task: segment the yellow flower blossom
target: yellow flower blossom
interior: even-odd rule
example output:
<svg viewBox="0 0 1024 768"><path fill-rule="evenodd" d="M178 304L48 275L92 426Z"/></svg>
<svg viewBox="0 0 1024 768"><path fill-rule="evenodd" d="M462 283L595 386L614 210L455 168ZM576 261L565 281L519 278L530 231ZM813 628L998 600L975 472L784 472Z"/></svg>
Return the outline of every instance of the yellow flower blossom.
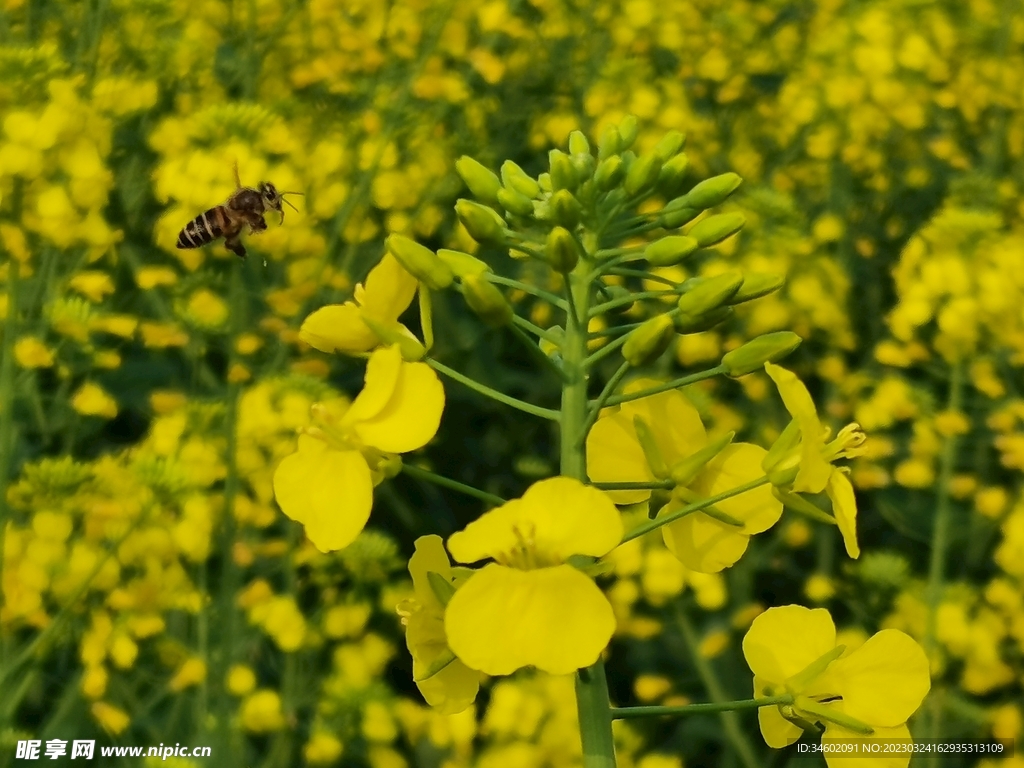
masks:
<svg viewBox="0 0 1024 768"><path fill-rule="evenodd" d="M377 266L370 271L365 284L356 285L353 300L339 305L328 305L317 310L304 320L299 336L312 347L325 352L340 352L346 354L357 354L371 351L383 343L373 326L415 339L412 333L398 322L398 317L409 307L417 288L417 282L390 253L386 253Z"/></svg>
<svg viewBox="0 0 1024 768"><path fill-rule="evenodd" d="M588 472L594 482L650 482L666 478L671 469L708 445L708 437L697 411L682 392L671 391L625 403L617 409L608 409L595 424L586 440ZM770 487L766 485L751 489L715 504L719 511L743 523L742 528L727 524L702 512L687 515L661 527L667 548L689 569L703 573L715 573L735 563L747 548L751 535L765 531L777 522L782 513L782 504L772 496ZM670 514L697 499L713 496L758 479L761 475L760 464L766 453L760 446L744 443L729 444L713 458L685 486L677 486L669 502L658 512L659 516ZM658 467L659 477L650 464L637 431L638 423L649 432L662 467ZM652 492L648 490L611 491L610 496L618 503L634 503L647 500ZM625 388L629 392L657 384L650 380L637 380Z"/></svg>
<svg viewBox="0 0 1024 768"><path fill-rule="evenodd" d="M24 336L15 341L14 354L15 359L22 368L47 368L53 366L55 360L53 351L35 336Z"/></svg>
<svg viewBox="0 0 1024 768"><path fill-rule="evenodd" d="M804 731L800 724L817 723L824 727L823 740L857 738L910 739L906 721L916 711L930 688L929 667L924 651L911 637L896 629L884 629L851 652L836 643L836 630L828 610L792 605L770 609L755 619L743 640L743 654L754 675L754 696L759 697L791 695L791 703L759 707L759 725L766 743L777 750L795 742ZM893 766L907 766L911 754L888 758ZM830 759L826 752L826 761L831 768L848 764L850 759ZM874 765L866 760L854 760L860 765Z"/></svg>
<svg viewBox="0 0 1024 768"><path fill-rule="evenodd" d="M377 349L371 356L367 368L364 388L344 413L336 418L326 407L314 407L319 426L306 429L298 438L298 451L282 460L274 475L274 494L285 515L305 525L307 535L317 548L325 552L344 548L353 541L366 524L372 504L372 490L383 478L388 455L416 450L432 439L438 428L444 405L444 390L435 373L425 363L405 363L397 346Z"/></svg>
<svg viewBox="0 0 1024 768"><path fill-rule="evenodd" d="M255 674L251 668L245 665L235 664L228 671L225 683L228 690L234 695L239 696L243 696L253 691L256 685L256 678Z"/></svg>
<svg viewBox="0 0 1024 768"><path fill-rule="evenodd" d="M773 448L768 461L775 460L774 466L766 466L765 470L772 473L785 484L791 483L791 490L796 493L826 493L832 504L833 513L850 557L857 558L860 552L856 534L857 507L852 485L843 469L834 466L832 462L840 458L849 458L861 455L866 437L855 422L841 429L835 440L828 442L831 431L820 423L815 406L806 387L792 372L768 362L764 368L776 385L799 435L799 445L792 445L796 436L790 427L790 436L784 434ZM788 476L795 469L795 476L790 480Z"/></svg>
<svg viewBox="0 0 1024 768"><path fill-rule="evenodd" d="M262 689L253 693L244 699L239 710L239 716L243 729L255 733L265 733L279 730L284 727L285 722L281 707L281 701L277 692L267 689Z"/></svg>
<svg viewBox="0 0 1024 768"><path fill-rule="evenodd" d="M90 416L99 416L110 419L116 417L118 412L117 403L101 386L91 382L87 382L81 386L73 396L71 402L73 408L80 414Z"/></svg>
<svg viewBox="0 0 1024 768"><path fill-rule="evenodd" d="M175 674L168 683L168 686L171 691L177 692L199 684L206 679L207 671L206 663L201 659L193 657L186 660L179 668Z"/></svg>
<svg viewBox="0 0 1024 768"><path fill-rule="evenodd" d="M445 606L431 582L431 573L454 589L455 578L440 537L433 535L418 538L415 544L415 552L409 562L409 571L413 581L415 596L400 603L398 609L406 634L406 642L413 659L413 678L425 700L443 714L450 715L463 711L474 702L479 688L480 673L468 667L454 655L448 645L444 624ZM444 594L444 600L450 599L450 595Z"/></svg>
<svg viewBox="0 0 1024 768"><path fill-rule="evenodd" d="M91 705L90 711L95 719L105 731L115 736L120 734L127 728L130 723L130 717L122 710L106 702L98 701Z"/></svg>
<svg viewBox="0 0 1024 768"><path fill-rule="evenodd" d="M618 512L606 494L570 478L556 477L533 484L523 496L488 512L449 539L448 547L455 559L466 564L493 557L494 561L473 574L452 596L445 613L445 629L451 649L467 666L494 675L508 674L526 665L554 674L566 674L594 663L610 640L616 624L611 605L590 577L565 562L574 555L602 557L620 543L624 528Z"/></svg>

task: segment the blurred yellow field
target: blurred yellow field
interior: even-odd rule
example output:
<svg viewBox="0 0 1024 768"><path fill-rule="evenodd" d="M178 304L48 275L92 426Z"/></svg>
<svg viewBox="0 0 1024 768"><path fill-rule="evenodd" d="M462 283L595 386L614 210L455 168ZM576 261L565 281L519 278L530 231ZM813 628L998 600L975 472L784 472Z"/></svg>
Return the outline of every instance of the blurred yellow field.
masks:
<svg viewBox="0 0 1024 768"><path fill-rule="evenodd" d="M808 765L1021 768L1024 680L1024 7L1012 0L856 2L568 0L280 0L0 0L0 766L83 759L104 765L241 768L658 768Z"/></svg>

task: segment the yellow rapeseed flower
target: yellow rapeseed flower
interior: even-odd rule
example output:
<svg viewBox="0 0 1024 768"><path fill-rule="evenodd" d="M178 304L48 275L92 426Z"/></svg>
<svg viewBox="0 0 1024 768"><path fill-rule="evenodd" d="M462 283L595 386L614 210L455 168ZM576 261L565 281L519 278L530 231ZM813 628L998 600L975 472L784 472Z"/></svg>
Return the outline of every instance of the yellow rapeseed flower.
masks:
<svg viewBox="0 0 1024 768"><path fill-rule="evenodd" d="M244 729L254 733L265 733L279 730L286 724L281 708L281 701L277 692L269 689L262 689L253 693L243 700L239 710L239 718Z"/></svg>
<svg viewBox="0 0 1024 768"><path fill-rule="evenodd" d="M24 336L15 341L14 354L15 359L22 368L47 368L54 365L54 352L35 336Z"/></svg>
<svg viewBox="0 0 1024 768"><path fill-rule="evenodd" d="M74 410L83 415L92 416L99 416L111 419L117 416L118 410L116 401L100 386L91 382L85 382L72 397L71 403Z"/></svg>
<svg viewBox="0 0 1024 768"><path fill-rule="evenodd" d="M365 283L356 285L353 300L339 305L328 305L317 310L304 320L299 336L312 347L325 352L340 352L346 354L357 354L370 351L382 344L382 340L371 326L375 325L416 340L413 334L398 322L398 318L410 305L417 289L417 282L398 262L391 254L387 253L370 272Z"/></svg>
<svg viewBox="0 0 1024 768"><path fill-rule="evenodd" d="M440 537L435 535L419 537L415 543L415 552L409 562L409 571L413 581L414 597L399 604L398 611L406 632L406 642L413 659L413 678L427 703L446 715L458 713L469 707L475 699L479 688L480 673L466 666L449 648L444 623L445 604L431 583L431 573L454 589L455 577ZM443 594L444 601L450 600L449 594Z"/></svg>
<svg viewBox="0 0 1024 768"><path fill-rule="evenodd" d="M617 509L605 493L570 478L556 477L533 484L522 497L489 511L450 538L447 546L456 560L467 564L491 557L494 561L472 575L452 596L445 614L445 629L452 652L468 666L492 675L507 675L522 667L533 666L553 674L567 674L594 663L614 633L616 623L611 604L590 577L565 562L574 555L603 557L621 541L624 528Z"/></svg>
<svg viewBox="0 0 1024 768"><path fill-rule="evenodd" d="M845 645L837 645L835 626L828 610L792 605L770 609L755 619L743 640L743 654L754 675L754 696L759 697L791 695L791 703L760 707L758 711L761 732L769 747L780 749L798 740L808 723L824 726L823 740L859 738L910 739L906 721L916 711L930 688L929 663L922 648L908 635L896 629L884 629L848 654ZM899 756L889 756L887 765L906 766L911 758L909 752ZM824 754L830 767L843 765L845 761Z"/></svg>
<svg viewBox="0 0 1024 768"><path fill-rule="evenodd" d="M436 433L444 406L444 390L434 371L425 364L404 362L397 346L377 349L371 356L367 368L364 388L341 417L334 416L327 408L314 406L319 425L305 430L299 437L297 452L285 458L276 469L273 482L275 496L284 514L306 526L306 534L317 548L325 552L344 548L353 541L366 524L372 504L372 487L383 479L389 455L415 450L426 444Z"/></svg>

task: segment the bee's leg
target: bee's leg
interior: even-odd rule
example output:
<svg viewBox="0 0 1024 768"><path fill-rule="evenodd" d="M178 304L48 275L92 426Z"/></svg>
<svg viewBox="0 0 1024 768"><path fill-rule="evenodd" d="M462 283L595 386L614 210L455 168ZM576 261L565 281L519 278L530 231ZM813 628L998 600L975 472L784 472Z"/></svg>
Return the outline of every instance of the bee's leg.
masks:
<svg viewBox="0 0 1024 768"><path fill-rule="evenodd" d="M241 185L238 167L238 162L236 157L233 163L233 171L234 177L236 184L236 189L241 189L242 185Z"/></svg>
<svg viewBox="0 0 1024 768"><path fill-rule="evenodd" d="M264 215L258 215L251 218L249 224L250 230L253 234L257 234L266 230L267 228L267 224Z"/></svg>
<svg viewBox="0 0 1024 768"><path fill-rule="evenodd" d="M225 246L226 247L242 259L246 259L246 251L237 235L235 236L226 238L224 242Z"/></svg>

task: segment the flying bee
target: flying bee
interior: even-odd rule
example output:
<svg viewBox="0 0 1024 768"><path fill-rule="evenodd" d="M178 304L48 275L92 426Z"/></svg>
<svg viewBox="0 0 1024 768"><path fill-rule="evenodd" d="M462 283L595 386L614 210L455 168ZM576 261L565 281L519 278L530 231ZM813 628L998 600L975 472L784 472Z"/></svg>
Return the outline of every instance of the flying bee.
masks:
<svg viewBox="0 0 1024 768"><path fill-rule="evenodd" d="M222 237L227 248L243 259L247 256L246 251L240 240L243 228L247 227L250 233L256 234L268 229L264 214L271 210L279 212L283 224L284 214L282 202L297 210L295 206L285 199L284 195L291 194L302 195L298 192L280 192L272 183L261 181L256 188L242 187L236 162L234 169L236 191L222 204L206 210L183 227L178 235L177 248L182 249L198 248Z"/></svg>

